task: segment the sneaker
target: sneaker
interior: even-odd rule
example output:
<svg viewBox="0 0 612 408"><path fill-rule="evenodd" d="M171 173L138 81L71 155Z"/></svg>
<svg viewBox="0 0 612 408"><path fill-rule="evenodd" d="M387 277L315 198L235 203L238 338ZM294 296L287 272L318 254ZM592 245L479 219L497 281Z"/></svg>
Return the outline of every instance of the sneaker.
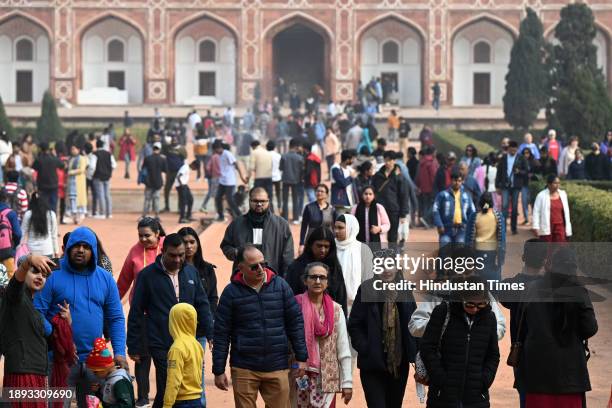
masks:
<svg viewBox="0 0 612 408"><path fill-rule="evenodd" d="M426 222L427 221L423 218L425 217L420 217L419 220L422 226L424 226L424 228L429 229L432 227Z"/></svg>
<svg viewBox="0 0 612 408"><path fill-rule="evenodd" d="M225 219L221 217L218 217L213 221L218 222L225 222Z"/></svg>
<svg viewBox="0 0 612 408"><path fill-rule="evenodd" d="M96 219L105 219L106 217L102 215L98 214L96 215L94 215L93 218Z"/></svg>
<svg viewBox="0 0 612 408"><path fill-rule="evenodd" d="M191 222L188 219L184 218L183 218L179 220L179 224L188 224Z"/></svg>
<svg viewBox="0 0 612 408"><path fill-rule="evenodd" d="M198 211L205 213L207 213L208 212L206 208L202 207L198 209L200 210Z"/></svg>
<svg viewBox="0 0 612 408"><path fill-rule="evenodd" d="M297 220L295 220L291 223L294 225L298 225L301 223Z"/></svg>
<svg viewBox="0 0 612 408"><path fill-rule="evenodd" d="M170 209L169 208L165 208L161 210L160 213L166 213L170 212Z"/></svg>
<svg viewBox="0 0 612 408"><path fill-rule="evenodd" d="M140 408L143 407L148 406L150 403L148 398L141 398L137 400L135 405Z"/></svg>

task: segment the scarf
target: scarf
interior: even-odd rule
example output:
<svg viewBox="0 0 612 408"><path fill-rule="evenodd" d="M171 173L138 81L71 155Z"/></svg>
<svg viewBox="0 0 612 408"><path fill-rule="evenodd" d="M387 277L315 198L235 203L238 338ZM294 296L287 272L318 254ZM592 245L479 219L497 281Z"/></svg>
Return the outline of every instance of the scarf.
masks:
<svg viewBox="0 0 612 408"><path fill-rule="evenodd" d="M334 327L334 308L333 301L328 293L324 293L323 298L323 305L324 321L322 324L306 291L305 293L295 296L296 301L300 305L304 321L304 329L308 355L308 367L321 368L320 355L318 347L318 339L327 337L332 334Z"/></svg>
<svg viewBox="0 0 612 408"><path fill-rule="evenodd" d="M398 378L400 365L402 360L402 342L398 308L396 303L398 291L385 291L385 301L383 305L382 318L382 327L383 345L386 358L386 363L387 371L395 377L393 378Z"/></svg>
<svg viewBox="0 0 612 408"><path fill-rule="evenodd" d="M53 329L50 341L53 352L54 358L52 369L51 382L51 387L64 387L68 386L68 377L70 372L70 368L75 362L75 347L73 341L73 336L72 329L66 320L58 314L53 317L52 322ZM64 404L61 402L53 402L53 408L61 408Z"/></svg>
<svg viewBox="0 0 612 408"><path fill-rule="evenodd" d="M356 217L350 214L343 214L338 220L342 222L342 217L346 226L346 239L342 241L335 240L337 248L337 257L341 267L346 289L349 305L355 299L357 291L362 281L361 248L361 243L357 239L360 227Z"/></svg>
<svg viewBox="0 0 612 408"><path fill-rule="evenodd" d="M378 226L377 206L376 200L373 200L369 208L366 208L365 203L361 200L356 209L355 216L357 218L359 226L359 232L357 236L357 240L363 243L376 242L380 242L380 234L369 233L369 241L366 241L366 233L370 226L374 225ZM368 224L366 225L365 217L366 209L368 212Z"/></svg>
<svg viewBox="0 0 612 408"><path fill-rule="evenodd" d="M268 213L269 215L269 210L265 212L262 214L258 214L253 211L254 210L249 210L246 215L247 218L252 228L258 228L263 229L265 220L266 220Z"/></svg>

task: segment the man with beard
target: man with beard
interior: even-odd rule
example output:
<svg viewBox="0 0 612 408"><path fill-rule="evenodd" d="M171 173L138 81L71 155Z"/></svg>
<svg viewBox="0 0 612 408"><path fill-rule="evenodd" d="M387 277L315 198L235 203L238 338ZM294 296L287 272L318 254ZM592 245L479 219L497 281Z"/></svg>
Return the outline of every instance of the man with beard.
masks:
<svg viewBox="0 0 612 408"><path fill-rule="evenodd" d="M237 269L237 256L239 248L249 242L262 251L270 267L282 277L284 277L288 266L293 261L294 253L293 240L288 222L281 217L274 214L269 209L270 205L268 193L261 187L256 187L249 192L249 211L245 214L234 219L227 229L220 246L227 259L234 262L232 270L234 274Z"/></svg>
<svg viewBox="0 0 612 408"><path fill-rule="evenodd" d="M162 251L154 263L148 266L139 273L135 288L128 319L128 336L127 340L128 352L131 359L138 362L142 353L142 337L147 336L149 351L155 365L157 390L153 407L161 408L163 404L168 366L167 356L173 341L169 328L170 309L177 303L187 303L193 306L197 313L197 321L196 338L202 337L211 338L213 325L208 298L200 282L198 271L191 265L185 263L185 246L182 235L177 234L170 234L164 240Z"/></svg>

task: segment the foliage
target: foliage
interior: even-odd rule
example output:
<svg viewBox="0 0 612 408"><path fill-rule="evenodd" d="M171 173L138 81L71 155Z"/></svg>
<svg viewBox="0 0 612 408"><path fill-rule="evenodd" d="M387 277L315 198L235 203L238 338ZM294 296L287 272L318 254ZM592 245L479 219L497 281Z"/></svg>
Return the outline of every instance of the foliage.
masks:
<svg viewBox="0 0 612 408"><path fill-rule="evenodd" d="M513 128L525 131L531 127L541 109L547 104L548 74L545 64L546 50L546 43L543 36L543 27L539 18L531 8L526 8L527 15L521 23L519 37L512 47L508 73L506 77L506 92L503 98L505 119Z"/></svg>
<svg viewBox="0 0 612 408"><path fill-rule="evenodd" d="M6 131L8 136L9 140L14 141L16 137L15 131L6 113L3 102L0 95L0 130Z"/></svg>
<svg viewBox="0 0 612 408"><path fill-rule="evenodd" d="M596 54L596 47L593 43L596 33L596 28L592 11L585 3L568 4L561 12L561 19L555 30L555 35L560 44L555 45L550 59L551 69L551 97L547 109L547 117L550 127L556 128L567 135L578 135L583 140L588 142L598 140L612 125L612 103L606 89L606 84L602 71L597 67Z"/></svg>
<svg viewBox="0 0 612 408"><path fill-rule="evenodd" d="M38 142L46 141L47 142L53 142L64 139L66 135L65 129L63 127L57 112L57 107L54 99L50 92L47 89L44 94L42 102L41 115L37 122L35 138Z"/></svg>
<svg viewBox="0 0 612 408"><path fill-rule="evenodd" d="M584 182L571 182L563 181L560 188L567 192L570 211L571 222L573 231L572 241L581 242L612 242L612 229L608 226L612 225L612 192L596 188L588 185ZM530 183L531 196L535 199L536 194L546 187L544 181ZM602 183L597 183L601 186L605 185Z"/></svg>
<svg viewBox="0 0 612 408"><path fill-rule="evenodd" d="M433 136L433 142L436 148L439 152L446 153L452 151L460 157L464 154L465 148L468 144L474 145L478 151L479 154L482 158L490 152L499 150L497 148L489 144L467 136L466 135L450 129L438 129Z"/></svg>

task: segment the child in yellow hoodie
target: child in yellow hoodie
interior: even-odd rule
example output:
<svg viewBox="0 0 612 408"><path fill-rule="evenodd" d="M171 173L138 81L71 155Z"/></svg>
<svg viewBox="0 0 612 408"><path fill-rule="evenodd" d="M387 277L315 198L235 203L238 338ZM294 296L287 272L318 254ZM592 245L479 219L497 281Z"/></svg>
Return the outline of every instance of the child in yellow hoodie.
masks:
<svg viewBox="0 0 612 408"><path fill-rule="evenodd" d="M178 407L185 408L202 408L201 398L202 390L201 386L202 374L202 368L204 352L200 343L196 340L197 314L195 309L192 305L185 303L178 303L170 309L169 324L169 331L174 341L168 353L167 381L164 397L164 408Z"/></svg>

